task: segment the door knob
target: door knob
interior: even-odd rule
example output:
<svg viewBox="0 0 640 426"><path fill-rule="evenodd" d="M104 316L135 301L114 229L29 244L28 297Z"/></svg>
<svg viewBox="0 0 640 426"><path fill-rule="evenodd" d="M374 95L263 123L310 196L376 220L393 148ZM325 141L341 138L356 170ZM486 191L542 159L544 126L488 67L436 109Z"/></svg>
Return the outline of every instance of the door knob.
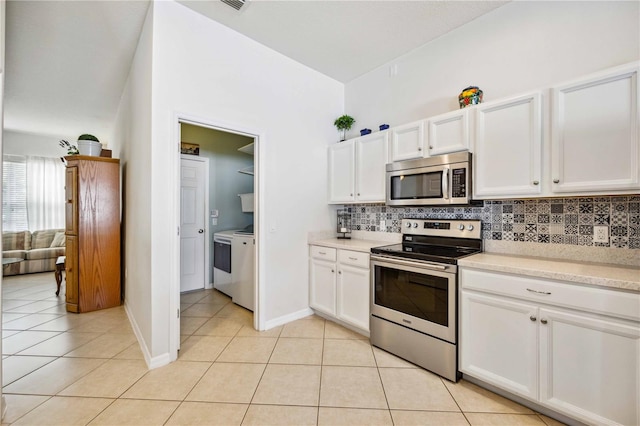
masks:
<svg viewBox="0 0 640 426"><path fill-rule="evenodd" d="M201 234L205 232L204 231L203 229L199 229L198 232L199 233Z"/></svg>

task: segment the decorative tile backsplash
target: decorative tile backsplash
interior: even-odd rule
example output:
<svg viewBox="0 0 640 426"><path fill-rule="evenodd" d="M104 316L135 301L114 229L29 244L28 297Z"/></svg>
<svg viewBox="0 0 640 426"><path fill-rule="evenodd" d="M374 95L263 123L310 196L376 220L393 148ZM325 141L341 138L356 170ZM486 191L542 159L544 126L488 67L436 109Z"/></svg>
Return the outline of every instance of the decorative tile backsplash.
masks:
<svg viewBox="0 0 640 426"><path fill-rule="evenodd" d="M385 219L387 232L401 232L400 223L403 218L462 219L482 219L482 238L489 240L500 240L617 248L640 249L640 195L638 196L615 196L580 198L486 201L482 205L470 207L420 207L398 208L381 205L352 205L344 207L351 213L353 230L372 231L380 231L380 221ZM604 225L609 227L609 243L593 243L594 225Z"/></svg>

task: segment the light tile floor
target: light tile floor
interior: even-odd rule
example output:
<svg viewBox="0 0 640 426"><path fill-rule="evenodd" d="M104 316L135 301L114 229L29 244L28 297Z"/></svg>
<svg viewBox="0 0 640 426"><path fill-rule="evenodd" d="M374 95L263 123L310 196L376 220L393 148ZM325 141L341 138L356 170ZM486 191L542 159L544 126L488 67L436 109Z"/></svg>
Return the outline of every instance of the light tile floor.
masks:
<svg viewBox="0 0 640 426"><path fill-rule="evenodd" d="M557 425L556 421L465 381L454 384L374 347L363 337L329 321L313 316L264 332L252 329L252 313L229 302L229 298L213 289L182 295L181 346L179 361L149 372L123 307L82 314L66 314L63 293L56 298L53 272L4 278L2 289L3 337L3 391L9 408L2 424L29 425L40 424L63 425L320 425Z"/></svg>

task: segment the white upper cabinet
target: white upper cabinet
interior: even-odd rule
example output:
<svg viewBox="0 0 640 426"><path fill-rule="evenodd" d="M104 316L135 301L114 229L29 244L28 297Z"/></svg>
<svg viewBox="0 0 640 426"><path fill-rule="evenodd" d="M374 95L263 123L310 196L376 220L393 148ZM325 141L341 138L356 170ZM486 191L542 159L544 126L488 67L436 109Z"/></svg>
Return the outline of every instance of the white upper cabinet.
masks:
<svg viewBox="0 0 640 426"><path fill-rule="evenodd" d="M346 203L355 201L355 140L351 140L331 145L328 150L329 156L328 162L329 168L329 203Z"/></svg>
<svg viewBox="0 0 640 426"><path fill-rule="evenodd" d="M388 132L377 132L358 138L332 145L328 148L329 156L329 204L339 204L359 202L385 202L385 180L386 164L388 160Z"/></svg>
<svg viewBox="0 0 640 426"><path fill-rule="evenodd" d="M356 139L356 200L362 202L384 202L386 194L385 187L385 182L386 164L388 160L388 132L376 132L360 138Z"/></svg>
<svg viewBox="0 0 640 426"><path fill-rule="evenodd" d="M391 162L425 157L425 143L424 120L418 121L395 127L391 129Z"/></svg>
<svg viewBox="0 0 640 426"><path fill-rule="evenodd" d="M474 108L476 115L475 120L474 149L474 183L473 194L476 199L503 197L535 196L541 193L541 159L542 145L541 92L535 92L499 101L480 104Z"/></svg>
<svg viewBox="0 0 640 426"><path fill-rule="evenodd" d="M469 122L470 108L468 108L432 117L427 120L428 134L428 152L430 156L460 151L464 151L469 149Z"/></svg>
<svg viewBox="0 0 640 426"><path fill-rule="evenodd" d="M640 153L638 137L639 113L638 62L556 86L552 88L552 146L551 191L558 193L573 193L640 190L640 178L639 163Z"/></svg>

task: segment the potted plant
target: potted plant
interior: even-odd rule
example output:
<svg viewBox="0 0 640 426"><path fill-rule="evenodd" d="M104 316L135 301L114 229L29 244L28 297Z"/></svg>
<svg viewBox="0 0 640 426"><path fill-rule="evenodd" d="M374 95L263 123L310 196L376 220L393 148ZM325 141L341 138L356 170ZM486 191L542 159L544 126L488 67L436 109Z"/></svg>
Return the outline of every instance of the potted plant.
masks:
<svg viewBox="0 0 640 426"><path fill-rule="evenodd" d="M78 137L78 149L81 155L100 156L102 148L102 145L99 141L94 135L88 134L83 134Z"/></svg>
<svg viewBox="0 0 640 426"><path fill-rule="evenodd" d="M355 123L355 119L348 115L342 115L335 120L334 124L340 132L342 130L342 136L341 141L344 141L346 138L346 131L351 129L352 125Z"/></svg>

